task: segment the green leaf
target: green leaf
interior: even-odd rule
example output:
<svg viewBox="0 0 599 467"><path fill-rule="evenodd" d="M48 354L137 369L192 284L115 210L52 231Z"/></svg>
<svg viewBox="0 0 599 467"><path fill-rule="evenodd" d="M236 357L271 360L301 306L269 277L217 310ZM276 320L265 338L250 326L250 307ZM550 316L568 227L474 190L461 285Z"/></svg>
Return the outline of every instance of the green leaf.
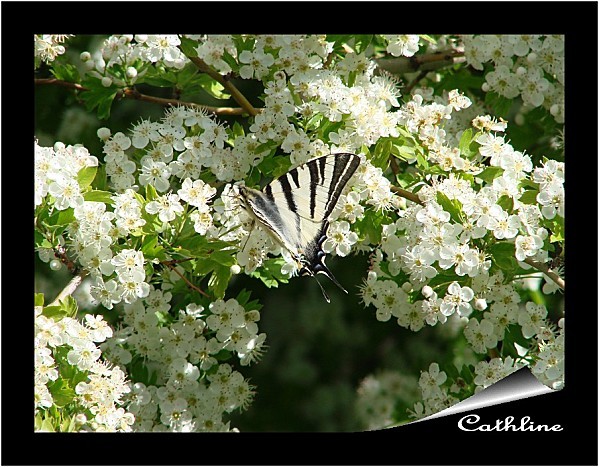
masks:
<svg viewBox="0 0 599 467"><path fill-rule="evenodd" d="M290 158L284 157L274 157L270 158L266 158L257 166L262 174L268 177L276 178L288 172L291 166Z"/></svg>
<svg viewBox="0 0 599 467"><path fill-rule="evenodd" d="M87 192L83 196L85 201L100 202L109 205L113 205L112 193L107 191L97 190L92 190Z"/></svg>
<svg viewBox="0 0 599 467"><path fill-rule="evenodd" d="M215 262L222 266L230 267L237 263L234 255L232 255L230 251L215 251L210 254L210 260Z"/></svg>
<svg viewBox="0 0 599 467"><path fill-rule="evenodd" d="M361 53L365 51L368 46L369 46L373 39L373 35L371 34L362 34L360 35L355 35L354 38L354 48L356 52L357 53Z"/></svg>
<svg viewBox="0 0 599 467"><path fill-rule="evenodd" d="M536 204L537 202L537 197L540 191L536 190L527 190L520 196L519 201L524 204L530 204L528 205Z"/></svg>
<svg viewBox="0 0 599 467"><path fill-rule="evenodd" d="M155 188L151 184L147 184L149 185L146 185L146 200L149 202L154 200L158 198L158 194Z"/></svg>
<svg viewBox="0 0 599 467"><path fill-rule="evenodd" d="M144 359L136 356L132 361L129 368L129 374L132 381L136 382L140 382L148 385L149 383L150 372L144 363Z"/></svg>
<svg viewBox="0 0 599 467"><path fill-rule="evenodd" d="M260 268L249 274L252 277L260 279L268 288L277 288L279 283L288 283L288 277L281 272L281 268L285 263L284 259L279 257L280 258L270 258L266 260Z"/></svg>
<svg viewBox="0 0 599 467"><path fill-rule="evenodd" d="M491 182L505 171L501 167L490 166L486 168L481 172L475 176L479 178L488 184L493 183Z"/></svg>
<svg viewBox="0 0 599 467"><path fill-rule="evenodd" d="M97 167L91 166L93 167L85 167L80 170L77 175L77 181L79 185L81 190L85 189L91 185L95 177L97 171Z"/></svg>
<svg viewBox="0 0 599 467"><path fill-rule="evenodd" d="M451 220L457 223L461 223L462 211L462 206L460 202L456 199L450 200L445 194L441 192L437 192L437 202L442 206L444 210L450 214Z"/></svg>
<svg viewBox="0 0 599 467"><path fill-rule="evenodd" d="M78 70L76 66L72 64L68 63L64 64L57 61L52 63L52 67L50 70L53 76L59 80L75 83L79 82L80 75Z"/></svg>
<svg viewBox="0 0 599 467"><path fill-rule="evenodd" d="M466 158L471 157L472 153L470 146L472 142L473 135L472 128L469 128L463 132L459 142L459 148L461 156Z"/></svg>
<svg viewBox="0 0 599 467"><path fill-rule="evenodd" d="M104 120L110 116L111 105L119 90L116 86L104 87L99 79L95 78L91 78L83 82L83 84L88 90L80 92L80 96L89 112L97 108L97 115L99 119Z"/></svg>
<svg viewBox="0 0 599 467"><path fill-rule="evenodd" d="M70 387L68 382L59 377L58 379L48 384L48 389L52 395L54 403L57 407L63 407L72 402L76 395L74 389Z"/></svg>
<svg viewBox="0 0 599 467"><path fill-rule="evenodd" d="M143 240L141 250L143 253L145 258L150 259L154 259L165 260L166 256L164 248L158 243L158 239L157 235L146 235Z"/></svg>
<svg viewBox="0 0 599 467"><path fill-rule="evenodd" d="M74 208L67 208L66 210L56 211L49 217L47 222L49 226L65 226L71 224L75 220L74 215Z"/></svg>
<svg viewBox="0 0 599 467"><path fill-rule="evenodd" d="M224 91L225 88L218 82L206 74L198 74L193 81L194 84L202 89L210 95L215 98L221 100L225 100L230 98L230 94Z"/></svg>
<svg viewBox="0 0 599 467"><path fill-rule="evenodd" d="M503 208L503 209L509 213L513 211L513 199L507 195L503 195L498 199L497 204Z"/></svg>
<svg viewBox="0 0 599 467"><path fill-rule="evenodd" d="M490 246L489 251L492 257L494 264L501 269L508 272L513 272L518 268L518 264L515 258L515 243L505 242L497 242Z"/></svg>
<svg viewBox="0 0 599 467"><path fill-rule="evenodd" d="M42 293L35 293L34 296L34 306L43 306L44 302L44 294Z"/></svg>
<svg viewBox="0 0 599 467"><path fill-rule="evenodd" d="M232 274L230 267L225 266L212 262L215 266L211 276L208 282L208 287L213 293L216 298L223 298L225 294L227 288Z"/></svg>
<svg viewBox="0 0 599 467"><path fill-rule="evenodd" d="M488 92L485 96L485 104L491 107L495 110L495 114L500 117L506 118L514 102L514 99L509 99L494 92Z"/></svg>
<svg viewBox="0 0 599 467"><path fill-rule="evenodd" d="M384 170L386 169L389 163L389 158L393 144L391 140L379 140L375 147L374 151L370 160L373 165Z"/></svg>
<svg viewBox="0 0 599 467"><path fill-rule="evenodd" d="M52 248L53 246L51 242L38 230L34 228L34 244L36 249L39 248Z"/></svg>
<svg viewBox="0 0 599 467"><path fill-rule="evenodd" d="M198 42L194 40L188 38L184 36L180 36L180 47L184 54L188 57L197 57L196 47L198 46Z"/></svg>

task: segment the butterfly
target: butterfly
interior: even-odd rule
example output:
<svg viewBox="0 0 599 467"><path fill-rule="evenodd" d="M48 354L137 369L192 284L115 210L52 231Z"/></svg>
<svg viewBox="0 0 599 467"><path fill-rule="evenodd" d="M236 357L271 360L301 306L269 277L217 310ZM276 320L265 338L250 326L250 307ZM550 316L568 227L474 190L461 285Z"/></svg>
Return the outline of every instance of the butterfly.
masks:
<svg viewBox="0 0 599 467"><path fill-rule="evenodd" d="M321 285L316 278L316 274L324 274L343 291L347 293L325 264L325 253L321 246L326 241L330 215L335 207L344 188L360 164L359 156L348 153L337 153L313 159L287 172L267 185L260 191L239 185L239 193L244 207L253 219L265 228L274 240L288 251L297 263L300 275L315 277L326 300L331 301Z"/></svg>

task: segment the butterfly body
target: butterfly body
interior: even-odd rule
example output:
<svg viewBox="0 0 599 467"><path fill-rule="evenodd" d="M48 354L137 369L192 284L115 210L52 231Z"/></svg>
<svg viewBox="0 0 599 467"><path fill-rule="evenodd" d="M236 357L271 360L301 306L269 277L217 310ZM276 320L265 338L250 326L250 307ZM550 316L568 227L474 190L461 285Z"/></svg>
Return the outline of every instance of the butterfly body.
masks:
<svg viewBox="0 0 599 467"><path fill-rule="evenodd" d="M347 183L356 170L360 163L359 157L353 154L343 153L329 155L314 159L284 174L267 185L260 191L243 186L239 188L240 195L249 214L266 229L273 239L288 251L297 263L301 275L324 274L338 286L345 291L324 263L326 255L321 246L326 239L329 223L329 217Z"/></svg>

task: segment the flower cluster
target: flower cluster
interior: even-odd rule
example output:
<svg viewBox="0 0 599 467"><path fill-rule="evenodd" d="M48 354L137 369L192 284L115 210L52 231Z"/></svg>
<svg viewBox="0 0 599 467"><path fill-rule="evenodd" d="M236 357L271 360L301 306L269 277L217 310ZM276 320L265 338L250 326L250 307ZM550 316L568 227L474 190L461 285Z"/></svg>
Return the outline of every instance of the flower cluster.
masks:
<svg viewBox="0 0 599 467"><path fill-rule="evenodd" d="M176 35L114 35L109 37L94 54L87 51L81 53L80 57L88 75L100 79L103 85L108 87L113 84L119 86L134 85L137 80L145 75L149 64L158 64L167 68L172 68L178 70L182 69L189 61L179 48L180 38Z"/></svg>
<svg viewBox="0 0 599 467"><path fill-rule="evenodd" d="M62 44L72 35L50 35L46 34L44 35L34 35L34 47L35 67L37 68L41 62L48 64L54 61L58 55L64 54L66 49Z"/></svg>
<svg viewBox="0 0 599 467"><path fill-rule="evenodd" d="M362 380L357 390L356 411L358 417L366 430L372 430L390 427L395 423L394 415L398 401L408 403L413 400L417 391L417 382L415 378L409 375L402 375L394 371L384 371L374 375L370 375Z"/></svg>
<svg viewBox="0 0 599 467"><path fill-rule="evenodd" d="M452 406L460 400L449 393L458 391L451 391L445 384L447 380L447 376L446 372L440 370L439 364L433 362L430 365L428 371L422 371L418 383L419 388L422 396L422 400L414 404L414 410L407 410L413 418L423 418Z"/></svg>
<svg viewBox="0 0 599 467"><path fill-rule="evenodd" d="M564 349L565 344L564 331L564 317L558 322L559 330L556 334L551 328L545 328L538 345L538 352L536 352L535 361L531 368L532 373L544 384L553 389L558 390L563 388L565 384L564 377L564 367L565 363L564 358L565 354Z"/></svg>
<svg viewBox="0 0 599 467"><path fill-rule="evenodd" d="M515 362L512 357L506 357L505 359L499 358L493 358L488 361L481 361L475 365L474 371L475 375L474 382L476 386L475 389L475 393L479 392L484 389L501 380L523 366L523 362L519 359Z"/></svg>
<svg viewBox="0 0 599 467"><path fill-rule="evenodd" d="M486 81L483 90L491 91L510 99L520 96L526 107L531 108L542 106L548 110L558 123L563 123L565 115L564 105L565 45L564 36L556 35L545 36L541 35L478 35L476 36L462 36L467 63L477 70L483 70L488 62L492 64L492 69L485 76Z"/></svg>
<svg viewBox="0 0 599 467"><path fill-rule="evenodd" d="M94 156L90 155L88 150L81 145L72 146L57 142L53 148L39 146L36 139L34 157L34 202L35 206L41 205L45 197L49 194L52 198L48 201L56 210L63 210L80 206L84 202L79 183L77 178L80 171L85 168L98 167L98 159Z"/></svg>
<svg viewBox="0 0 599 467"><path fill-rule="evenodd" d="M419 35L381 35L387 42L386 50L392 55L396 57L400 56L411 57L419 50Z"/></svg>
<svg viewBox="0 0 599 467"><path fill-rule="evenodd" d="M125 306L124 327L102 345L103 352L111 361L124 367L143 361L144 371L151 376L134 384L125 406L135 415L134 429L138 431L229 431L229 422L223 421L223 416L237 409L245 409L253 398L253 386L228 364L223 362L225 355L236 355L241 365L247 365L260 358L264 348L265 334L258 331L259 312L254 309L246 310L234 299L213 301L206 310L200 305L191 303L177 313L175 319L169 318L171 293L155 288L144 300Z"/></svg>
<svg viewBox="0 0 599 467"><path fill-rule="evenodd" d="M134 420L133 414L124 409L124 398L130 389L125 374L121 369L102 360L102 352L95 343L102 343L112 336L112 330L101 316L86 315L84 324L67 316L57 320L43 315L41 306L35 308L35 405L36 413L49 414L50 408L63 407L68 403L75 405L78 415L73 422L79 430L90 431L130 431Z"/></svg>
<svg viewBox="0 0 599 467"><path fill-rule="evenodd" d="M321 68L325 59L332 50L332 44L327 42L324 36L286 35L275 35L243 36L244 46L240 53L236 41L233 37L225 35L209 35L205 36L187 36L200 42L196 48L197 56L223 75L232 71L231 63L224 59L225 54L238 61L239 75L245 79L266 79L272 74L272 70L279 70L290 76L299 71L304 71L311 68Z"/></svg>

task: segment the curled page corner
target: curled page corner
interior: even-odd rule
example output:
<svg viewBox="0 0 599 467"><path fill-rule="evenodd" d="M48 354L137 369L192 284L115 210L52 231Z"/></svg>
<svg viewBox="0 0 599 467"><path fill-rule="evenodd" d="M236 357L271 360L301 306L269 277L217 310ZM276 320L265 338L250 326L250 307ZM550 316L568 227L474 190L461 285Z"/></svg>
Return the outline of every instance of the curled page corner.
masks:
<svg viewBox="0 0 599 467"><path fill-rule="evenodd" d="M529 368L525 367L520 369L474 395L446 409L411 423L415 423L458 413L474 410L483 407L495 405L512 401L554 392L554 390L544 385L531 373Z"/></svg>

